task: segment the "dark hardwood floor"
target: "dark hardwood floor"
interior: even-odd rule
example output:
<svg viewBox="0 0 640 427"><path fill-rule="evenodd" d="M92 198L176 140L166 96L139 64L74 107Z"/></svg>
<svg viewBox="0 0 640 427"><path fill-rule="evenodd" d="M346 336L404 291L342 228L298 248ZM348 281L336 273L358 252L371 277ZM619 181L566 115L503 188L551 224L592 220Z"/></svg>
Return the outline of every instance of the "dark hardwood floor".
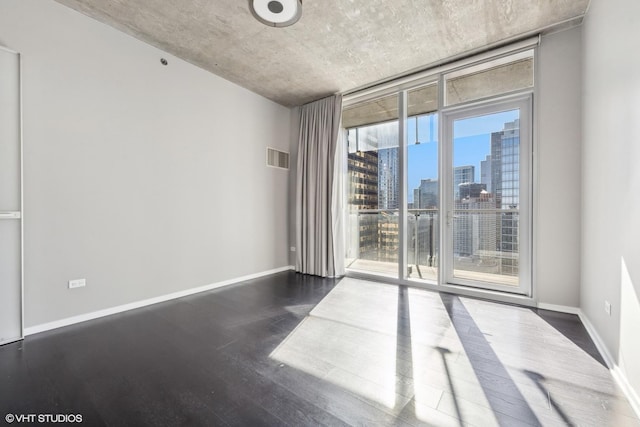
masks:
<svg viewBox="0 0 640 427"><path fill-rule="evenodd" d="M84 425L168 425L304 426L309 425L418 425L534 426L539 425L640 426L628 402L615 384L591 340L576 316L352 279L330 280L287 273L276 275L28 337L24 341L0 347L0 414L81 414Z"/></svg>

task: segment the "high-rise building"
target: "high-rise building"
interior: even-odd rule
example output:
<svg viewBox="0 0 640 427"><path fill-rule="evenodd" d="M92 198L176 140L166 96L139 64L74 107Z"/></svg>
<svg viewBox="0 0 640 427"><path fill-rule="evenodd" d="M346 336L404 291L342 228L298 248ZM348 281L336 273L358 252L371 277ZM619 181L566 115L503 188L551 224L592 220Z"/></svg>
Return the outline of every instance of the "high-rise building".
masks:
<svg viewBox="0 0 640 427"><path fill-rule="evenodd" d="M484 191L485 195L487 192L486 184L480 183L470 182L466 182L458 185L459 197L460 200L471 199L475 199L480 198Z"/></svg>
<svg viewBox="0 0 640 427"><path fill-rule="evenodd" d="M437 212L439 201L439 181L432 179L422 179L419 187L413 190L414 196L414 209L413 216L410 216L407 232L409 253L409 264L416 265L430 266L431 267L436 265L439 240L438 231L438 212Z"/></svg>
<svg viewBox="0 0 640 427"><path fill-rule="evenodd" d="M378 206L378 151L354 151L348 153L348 166L349 188L348 202L350 211L354 218L352 228L357 229L358 249L360 253L352 255L365 259L373 259L378 250L378 232L377 215L361 213L357 211L370 210L376 210Z"/></svg>
<svg viewBox="0 0 640 427"><path fill-rule="evenodd" d="M398 215L391 211L399 209L399 198L400 184L397 139L397 129L386 123L377 125L348 129L349 155L348 171L351 183L349 198L351 217L351 226L353 242L349 248L357 248L357 253L352 252L349 257L379 261L397 262L399 243L398 229Z"/></svg>
<svg viewBox="0 0 640 427"><path fill-rule="evenodd" d="M475 166L471 165L464 166L454 167L454 200L460 199L459 188L460 184L469 183L475 182Z"/></svg>
<svg viewBox="0 0 640 427"><path fill-rule="evenodd" d="M413 190L413 208L416 209L420 208L421 207L420 198L420 190L419 188Z"/></svg>
<svg viewBox="0 0 640 427"><path fill-rule="evenodd" d="M399 201L400 183L399 174L398 147L378 150L378 203L378 209L399 209Z"/></svg>
<svg viewBox="0 0 640 427"><path fill-rule="evenodd" d="M350 188L348 202L352 210L373 209L378 209L378 153L375 151L357 151L348 154L348 168L349 184Z"/></svg>
<svg viewBox="0 0 640 427"><path fill-rule="evenodd" d="M502 207L507 208L519 208L519 174L520 156L519 119L512 122L506 123L502 134L502 152L500 182Z"/></svg>
<svg viewBox="0 0 640 427"><path fill-rule="evenodd" d="M469 185L462 185L461 188L476 188L480 190L471 192L468 196L454 202L455 209L453 234L454 253L459 256L468 256L494 253L496 248L496 231L497 227L495 210L495 202L491 194L484 189L484 184L476 183L469 183Z"/></svg>
<svg viewBox="0 0 640 427"><path fill-rule="evenodd" d="M519 250L518 242L519 216L514 210L519 208L519 168L520 164L519 157L520 153L519 118L512 122L505 123L503 131L491 133L492 184L495 194L496 208L502 211L500 221L497 225L497 250L506 254L502 258L502 274L518 275L518 257L507 254L517 254Z"/></svg>
<svg viewBox="0 0 640 427"><path fill-rule="evenodd" d="M470 195L471 186L475 179L475 166L470 165L460 166L454 168L453 186L454 196L454 208L456 211L454 218L453 248L456 255L463 256L470 256L473 252L473 233L472 226L473 224L471 216L465 213L459 213L458 210L467 208L468 203L464 205L461 201ZM466 194L462 193L466 190Z"/></svg>
<svg viewBox="0 0 640 427"><path fill-rule="evenodd" d="M519 119L514 120L516 121L505 123L503 131L491 133L491 167L492 185L496 198L496 208L501 209L507 209L511 207L517 208L519 204Z"/></svg>
<svg viewBox="0 0 640 427"><path fill-rule="evenodd" d="M492 183L492 162L491 155L487 155L485 160L481 161L480 167L481 169L481 183L486 184L486 191L491 194L493 190Z"/></svg>
<svg viewBox="0 0 640 427"><path fill-rule="evenodd" d="M459 199L455 200L454 204L456 212L454 216L454 253L463 256L468 256L476 253L480 246L487 245L482 239L486 238L487 234L485 230L485 214L477 212L477 210L489 208L493 208L485 184L472 182L466 182L458 184L459 195ZM466 210L473 210L469 213L464 212ZM495 235L495 220L493 234Z"/></svg>
<svg viewBox="0 0 640 427"><path fill-rule="evenodd" d="M419 195L419 203L418 207L421 209L433 209L438 207L439 185L439 181L431 179L423 179L418 189L414 190L414 195L416 190Z"/></svg>

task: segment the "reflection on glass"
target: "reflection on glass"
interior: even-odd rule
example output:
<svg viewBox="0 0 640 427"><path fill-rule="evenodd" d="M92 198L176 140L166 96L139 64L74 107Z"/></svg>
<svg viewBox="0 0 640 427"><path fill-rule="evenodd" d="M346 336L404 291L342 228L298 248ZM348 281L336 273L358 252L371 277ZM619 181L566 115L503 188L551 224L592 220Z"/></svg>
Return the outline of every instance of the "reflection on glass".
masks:
<svg viewBox="0 0 640 427"><path fill-rule="evenodd" d="M521 58L504 64L487 63L480 65L481 69L473 72L467 69L461 72L455 72L445 76L446 102L448 106L523 89L534 87L534 64L532 51L517 55Z"/></svg>
<svg viewBox="0 0 640 427"><path fill-rule="evenodd" d="M454 205L452 222L453 238L453 276L467 280L517 286L519 270L518 266L519 254L518 240L519 234L519 179L520 161L519 150L520 144L519 109L493 114L454 121L453 174L453 195Z"/></svg>

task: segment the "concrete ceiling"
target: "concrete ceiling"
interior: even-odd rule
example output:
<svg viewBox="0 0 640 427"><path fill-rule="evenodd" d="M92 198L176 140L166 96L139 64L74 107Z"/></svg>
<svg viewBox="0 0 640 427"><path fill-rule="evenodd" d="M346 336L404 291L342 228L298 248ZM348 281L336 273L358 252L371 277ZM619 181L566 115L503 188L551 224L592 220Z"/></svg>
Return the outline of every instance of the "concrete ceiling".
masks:
<svg viewBox="0 0 640 427"><path fill-rule="evenodd" d="M260 23L249 13L249 0L55 0L61 3L285 106L300 105L333 93L346 91L430 65L464 53L540 31L574 20L580 20L588 7L589 0L303 0L303 16L297 24L286 28L271 28Z"/></svg>

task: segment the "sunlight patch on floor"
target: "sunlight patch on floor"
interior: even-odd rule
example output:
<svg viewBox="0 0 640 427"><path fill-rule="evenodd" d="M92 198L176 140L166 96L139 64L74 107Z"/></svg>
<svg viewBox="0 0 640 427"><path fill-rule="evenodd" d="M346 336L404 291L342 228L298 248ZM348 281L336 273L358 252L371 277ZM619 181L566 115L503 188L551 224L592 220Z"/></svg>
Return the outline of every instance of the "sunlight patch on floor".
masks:
<svg viewBox="0 0 640 427"><path fill-rule="evenodd" d="M473 370L468 364L459 362L463 347L442 303L435 293L348 278L341 281L270 355L274 360L344 388L370 401L383 405L394 415L411 410L415 419L431 423L438 420L438 425L459 425L458 417L475 417L480 413L486 425L498 425ZM457 392L473 394L471 401L454 396Z"/></svg>
<svg viewBox="0 0 640 427"><path fill-rule="evenodd" d="M587 377L580 370L588 366L591 376L606 383L607 369L593 357L585 357L585 350L571 341L576 324L561 318L558 324L528 308L510 306L405 287L349 278L345 278L328 294L270 355L272 359L347 390L374 406L409 423L433 425L476 425L489 426L508 425L522 419L546 425L562 425L574 419L585 421L580 409L581 401L588 398L595 405L618 405L620 400L612 388L602 386L598 393L581 384ZM575 368L568 361L581 359L581 365ZM563 374L564 382L557 378L559 372ZM571 328L562 334L562 327ZM506 414L516 414L516 419Z"/></svg>
<svg viewBox="0 0 640 427"><path fill-rule="evenodd" d="M388 408L393 408L396 404L396 347L397 293L395 288L377 284L363 284L356 289L351 279L344 279L333 289L280 345L271 353L270 357L280 362L344 388L372 401L377 402Z"/></svg>

